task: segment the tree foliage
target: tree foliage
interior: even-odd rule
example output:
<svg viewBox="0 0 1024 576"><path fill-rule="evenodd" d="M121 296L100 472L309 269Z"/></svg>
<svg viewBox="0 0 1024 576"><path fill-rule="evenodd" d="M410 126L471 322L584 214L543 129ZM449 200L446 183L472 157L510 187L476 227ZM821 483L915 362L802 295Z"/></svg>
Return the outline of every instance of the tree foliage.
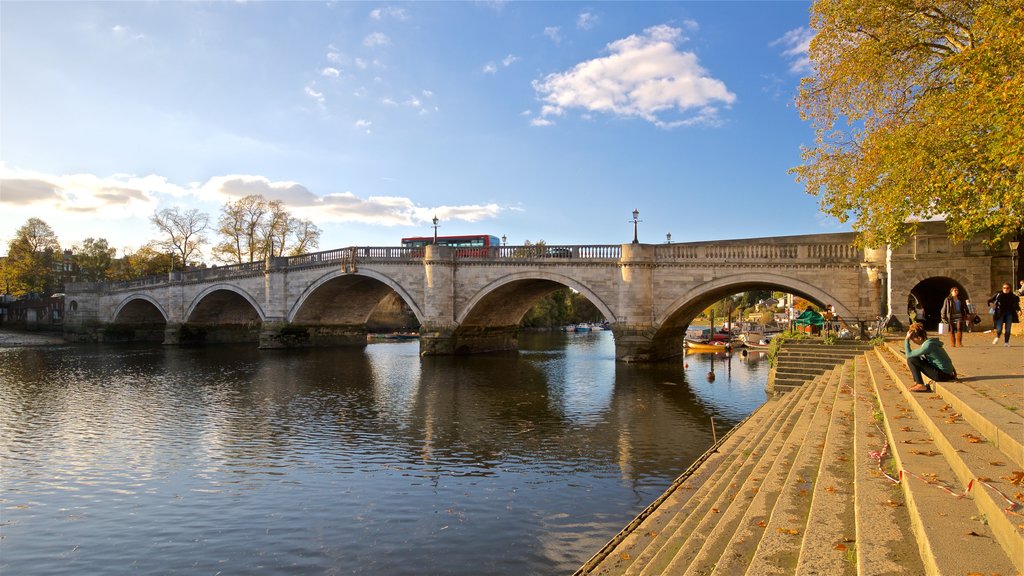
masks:
<svg viewBox="0 0 1024 576"><path fill-rule="evenodd" d="M164 209L154 213L150 220L165 237L156 242L156 246L169 254L173 254L179 258L182 267L197 264L196 257L201 258L201 248L208 241L204 233L208 226L209 218L207 214L200 212L197 208L182 212L178 207Z"/></svg>
<svg viewBox="0 0 1024 576"><path fill-rule="evenodd" d="M816 133L815 145L803 150L803 164L793 169L810 194L819 196L823 210L843 222L851 219L862 246L900 245L914 229L906 223L940 216L946 220L951 236L961 241L981 232L990 232L992 242L1019 235L1024 212L1024 79L1024 6L1018 0L816 0L811 10L811 25L817 31L808 51L816 73L802 81L797 103L803 118L812 122Z"/></svg>
<svg viewBox="0 0 1024 576"><path fill-rule="evenodd" d="M38 218L31 218L18 229L8 246L8 254L4 265L5 289L16 296L29 293L50 294L56 290L60 281L59 268L55 269L62 261L62 254L57 236L47 223Z"/></svg>
<svg viewBox="0 0 1024 576"><path fill-rule="evenodd" d="M109 247L107 240L102 238L96 239L90 237L74 247L74 261L77 267L77 276L80 281L95 282L109 280L112 276L112 268L117 249Z"/></svg>
<svg viewBox="0 0 1024 576"><path fill-rule="evenodd" d="M310 221L293 217L279 200L268 200L261 195L249 195L227 203L222 209L217 230L221 240L213 249L213 256L221 262L237 264L262 260L269 256L295 255L307 252L319 246L320 229Z"/></svg>

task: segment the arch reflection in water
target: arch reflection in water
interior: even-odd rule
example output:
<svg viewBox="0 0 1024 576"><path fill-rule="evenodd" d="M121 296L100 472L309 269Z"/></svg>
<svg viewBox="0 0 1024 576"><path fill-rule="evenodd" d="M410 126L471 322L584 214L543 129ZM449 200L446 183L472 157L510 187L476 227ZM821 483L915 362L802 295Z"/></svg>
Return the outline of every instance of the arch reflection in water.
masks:
<svg viewBox="0 0 1024 576"><path fill-rule="evenodd" d="M570 573L655 497L711 443L710 416L714 416L719 433L762 402L766 367L716 359L717 382L705 383L706 362L691 356L683 363L616 365L610 332L586 335L521 335L521 352L460 358L419 357L416 343L374 344L364 349L255 350L250 347L72 347L0 350L0 453L4 467L3 571L12 573L275 572L289 571L407 574Z"/></svg>

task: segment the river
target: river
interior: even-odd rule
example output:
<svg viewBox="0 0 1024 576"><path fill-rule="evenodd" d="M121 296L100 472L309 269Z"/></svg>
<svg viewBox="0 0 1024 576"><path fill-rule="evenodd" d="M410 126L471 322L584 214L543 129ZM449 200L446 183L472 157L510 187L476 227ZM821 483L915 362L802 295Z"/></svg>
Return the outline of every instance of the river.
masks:
<svg viewBox="0 0 1024 576"><path fill-rule="evenodd" d="M522 334L519 353L458 357L419 357L417 342L371 344L364 349L260 350L251 347L75 346L0 348L0 573L27 576L54 574L508 574L571 574L712 444L712 418L719 436L763 402L769 362L760 354L727 358L704 354L655 365L616 363L611 332L585 334Z"/></svg>

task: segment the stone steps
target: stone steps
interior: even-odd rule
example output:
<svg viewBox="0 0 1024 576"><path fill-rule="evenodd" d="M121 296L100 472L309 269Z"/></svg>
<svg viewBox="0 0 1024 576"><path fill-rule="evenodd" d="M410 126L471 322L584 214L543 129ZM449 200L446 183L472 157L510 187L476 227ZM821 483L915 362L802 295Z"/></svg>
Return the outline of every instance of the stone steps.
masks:
<svg viewBox="0 0 1024 576"><path fill-rule="evenodd" d="M975 425L946 398L953 393L916 394L907 390L912 380L901 358L880 347L849 360L760 409L713 454L714 468L674 491L675 503L664 510L654 509L618 547L577 574L745 574L752 575L797 574L1020 574L1024 569L1024 529L1020 504L1010 502L1022 488L1012 483L1014 470L1020 470L1014 439L989 440L979 431L992 426L982 405L964 391L956 401L974 408ZM1004 409L994 414L1011 419L1017 415Z"/></svg>
<svg viewBox="0 0 1024 576"><path fill-rule="evenodd" d="M874 389L880 400L890 438L893 458L905 475L901 485L912 513L913 525L926 568L934 568L933 573L1011 573L1024 571L1024 529L1021 516L1010 516L1005 510L1008 504L1003 495L1011 497L1021 489L1007 480L1015 464L1010 456L990 441L937 393L916 394L907 390L913 383L910 372L888 362L880 349L867 360L876 368L871 371ZM965 555L959 545L965 539L969 540L971 553Z"/></svg>
<svg viewBox="0 0 1024 576"><path fill-rule="evenodd" d="M825 372L853 357L863 354L870 346L867 342L852 340L839 340L827 346L821 339L794 339L785 341L777 356L775 365L769 377L768 390L772 392L784 392L793 390L817 375Z"/></svg>
<svg viewBox="0 0 1024 576"><path fill-rule="evenodd" d="M651 510L650 506L630 524L635 527L642 521L643 529L626 529L594 558L606 558L599 565L592 559L591 563L597 568L585 572L596 574L621 574L635 564L644 565L659 551L669 537L688 519L696 518L695 511L705 512L735 477L764 437L774 433L780 422L789 417L801 398L801 394L788 394L771 398L746 421L750 425L739 425L711 451L706 463L692 473L681 476L668 491L663 505Z"/></svg>

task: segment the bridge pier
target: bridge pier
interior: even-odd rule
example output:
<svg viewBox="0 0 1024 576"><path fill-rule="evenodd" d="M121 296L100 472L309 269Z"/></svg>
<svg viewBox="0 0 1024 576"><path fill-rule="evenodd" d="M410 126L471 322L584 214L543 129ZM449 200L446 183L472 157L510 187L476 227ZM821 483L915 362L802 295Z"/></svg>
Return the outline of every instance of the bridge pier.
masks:
<svg viewBox="0 0 1024 576"><path fill-rule="evenodd" d="M260 349L276 349L326 347L364 347L367 343L367 331L365 325L313 325L291 324L283 322L269 322L265 321L260 330L258 340Z"/></svg>
<svg viewBox="0 0 1024 576"><path fill-rule="evenodd" d="M443 355L457 355L501 351L518 350L518 325L488 327L433 328L426 326L422 327L420 333L420 356Z"/></svg>
<svg viewBox="0 0 1024 576"><path fill-rule="evenodd" d="M660 332L653 327L647 326L626 325L621 323L612 325L615 342L616 359L627 363L652 362L674 358L684 354L685 327L673 328L663 328Z"/></svg>

